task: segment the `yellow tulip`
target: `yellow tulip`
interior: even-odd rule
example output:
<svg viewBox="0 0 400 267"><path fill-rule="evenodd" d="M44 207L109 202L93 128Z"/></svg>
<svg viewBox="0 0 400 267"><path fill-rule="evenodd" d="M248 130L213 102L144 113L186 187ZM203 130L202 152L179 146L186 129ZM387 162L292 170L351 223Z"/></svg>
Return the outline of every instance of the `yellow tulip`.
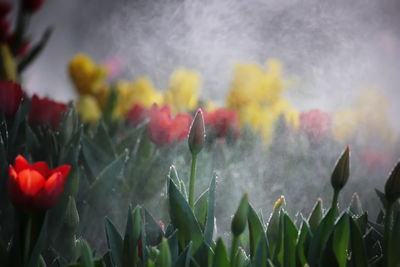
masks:
<svg viewBox="0 0 400 267"><path fill-rule="evenodd" d="M84 94L97 95L103 91L105 86L107 75L106 69L103 66L97 65L93 62L91 58L84 54L78 54L71 59L68 67L71 80L72 80L79 94Z"/></svg>
<svg viewBox="0 0 400 267"><path fill-rule="evenodd" d="M332 133L335 138L339 141L343 142L347 142L354 134L357 128L357 116L355 112L350 109L344 109L334 114L333 118L332 127Z"/></svg>
<svg viewBox="0 0 400 267"><path fill-rule="evenodd" d="M201 83L200 75L198 73L184 69L179 69L173 73L170 79L170 86L164 95L164 103L170 106L174 113L179 113L188 111L193 110L197 107L198 101L198 94Z"/></svg>
<svg viewBox="0 0 400 267"><path fill-rule="evenodd" d="M96 99L93 97L89 95L83 95L81 96L80 96L75 104L75 107L78 113L81 117L83 121L89 123L93 123L97 122L100 118L102 113Z"/></svg>

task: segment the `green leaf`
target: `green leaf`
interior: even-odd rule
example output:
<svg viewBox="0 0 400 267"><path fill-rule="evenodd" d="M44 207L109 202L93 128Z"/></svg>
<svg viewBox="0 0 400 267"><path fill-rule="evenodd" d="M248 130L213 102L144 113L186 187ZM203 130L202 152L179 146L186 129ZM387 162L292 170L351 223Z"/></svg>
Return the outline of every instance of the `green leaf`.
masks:
<svg viewBox="0 0 400 267"><path fill-rule="evenodd" d="M222 239L219 238L216 243L215 254L213 260L213 267L229 267L229 263L228 256L225 246L222 240Z"/></svg>
<svg viewBox="0 0 400 267"><path fill-rule="evenodd" d="M315 266L318 264L320 256L322 252L325 247L333 227L336 215L336 208L331 208L327 213L318 226L313 235L313 237L310 242L310 245L308 253L308 261L310 266Z"/></svg>
<svg viewBox="0 0 400 267"><path fill-rule="evenodd" d="M212 250L208 244L204 241L203 242L199 248L197 250L194 255L192 259L192 262L194 262L199 266L210 266L212 262L214 254L212 251Z"/></svg>
<svg viewBox="0 0 400 267"><path fill-rule="evenodd" d="M247 266L248 262L248 258L245 251L240 247L239 247L236 255L235 262L235 266L238 267L243 267Z"/></svg>
<svg viewBox="0 0 400 267"><path fill-rule="evenodd" d="M283 208L285 199L284 201L283 195L281 198L276 201L272 214L270 216L267 226L267 231L266 231L268 243L269 253L270 255L274 255L276 254L277 246L279 245L280 237L280 215L281 211Z"/></svg>
<svg viewBox="0 0 400 267"><path fill-rule="evenodd" d="M135 266L137 261L138 251L138 244L140 236L141 230L141 211L140 207L136 207L132 212L131 207L129 207L128 216L123 244L123 266L129 267L130 266Z"/></svg>
<svg viewBox="0 0 400 267"><path fill-rule="evenodd" d="M305 266L307 263L307 258L306 258L308 246L307 248L307 240L310 240L311 236L311 231L307 221L303 219L300 230L299 236L298 236L296 248L297 252L298 261L300 264L300 266Z"/></svg>
<svg viewBox="0 0 400 267"><path fill-rule="evenodd" d="M163 239L160 249L160 253L157 259L156 266L159 267L171 267L172 265L171 257L168 242L166 239Z"/></svg>
<svg viewBox="0 0 400 267"><path fill-rule="evenodd" d="M192 246L192 242L189 243L189 244L179 256L174 265L172 266L179 267L190 267L191 254Z"/></svg>
<svg viewBox="0 0 400 267"><path fill-rule="evenodd" d="M122 264L123 256L123 241L121 236L116 228L112 222L107 218L105 220L105 226L107 241L108 247L110 251L110 255L114 266L116 267L123 266Z"/></svg>
<svg viewBox="0 0 400 267"><path fill-rule="evenodd" d="M161 241L163 236L163 232L160 226L155 220L153 217L146 209L142 208L144 215L144 228L146 236L146 243L149 245L154 246L158 245Z"/></svg>
<svg viewBox="0 0 400 267"><path fill-rule="evenodd" d="M52 28L48 27L43 34L39 42L33 46L31 50L29 52L19 63L17 69L18 69L18 73L22 73L26 68L28 66L35 60L42 51L46 45L51 36L52 32Z"/></svg>
<svg viewBox="0 0 400 267"><path fill-rule="evenodd" d="M250 243L250 254L252 259L254 258L261 235L265 235L264 228L260 220L253 207L249 203L248 222L249 227Z"/></svg>
<svg viewBox="0 0 400 267"><path fill-rule="evenodd" d="M268 254L268 242L265 236L266 235L260 235L260 237L257 245L257 249L253 258L253 266L264 266L267 264Z"/></svg>
<svg viewBox="0 0 400 267"><path fill-rule="evenodd" d="M361 267L368 266L368 262L367 259L368 259L366 247L365 242L363 238L363 236L357 224L354 220L350 218L350 232L351 238L350 236L351 244L351 260L353 264L354 267Z"/></svg>
<svg viewBox="0 0 400 267"><path fill-rule="evenodd" d="M361 202L357 193L354 193L351 200L349 207L349 211L350 211L352 215L359 216L360 216L364 213L363 211Z"/></svg>
<svg viewBox="0 0 400 267"><path fill-rule="evenodd" d="M81 251L81 255L80 262L82 267L94 267L94 264L92 256L92 252L90 248L88 243L85 241L82 242Z"/></svg>
<svg viewBox="0 0 400 267"><path fill-rule="evenodd" d="M350 233L349 217L347 213L344 213L335 226L335 228L333 234L333 249L337 262L339 265L339 267L345 267L347 262L347 252L349 243Z"/></svg>
<svg viewBox="0 0 400 267"><path fill-rule="evenodd" d="M206 243L210 246L212 245L213 239L212 241L214 228L215 218L215 212L214 214L215 206L215 200L216 180L216 176L214 175L212 180L211 181L208 192L208 201L207 216L206 223L204 231L204 239Z"/></svg>
<svg viewBox="0 0 400 267"><path fill-rule="evenodd" d="M178 230L176 230L168 237L168 241L170 250L171 258L172 262L176 262L178 258L179 250L178 234Z"/></svg>
<svg viewBox="0 0 400 267"><path fill-rule="evenodd" d="M308 223L310 227L310 228L313 232L317 228L323 217L323 208L322 199L318 199L315 204L313 209L308 219Z"/></svg>
<svg viewBox="0 0 400 267"><path fill-rule="evenodd" d="M186 247L190 241L193 241L193 251L197 250L201 244L203 239L202 233L199 225L189 205L185 199L179 191L173 182L169 179L168 193L169 199L169 209L171 221L175 228L179 230L178 234L180 242L182 248Z"/></svg>
<svg viewBox="0 0 400 267"><path fill-rule="evenodd" d="M297 230L294 224L286 213L281 213L281 224L282 226L280 230L281 232L281 236L280 249L278 255L278 261L281 262L282 266L294 267L296 263L296 252Z"/></svg>
<svg viewBox="0 0 400 267"><path fill-rule="evenodd" d="M203 230L206 222L208 203L208 190L207 190L201 194L195 203L194 208L194 213L197 220L200 224Z"/></svg>

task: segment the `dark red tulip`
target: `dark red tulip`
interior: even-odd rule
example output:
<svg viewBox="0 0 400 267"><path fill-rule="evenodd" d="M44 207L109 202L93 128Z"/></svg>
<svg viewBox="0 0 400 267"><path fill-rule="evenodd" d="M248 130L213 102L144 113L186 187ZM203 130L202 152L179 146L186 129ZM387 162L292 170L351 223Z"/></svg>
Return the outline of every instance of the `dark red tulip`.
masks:
<svg viewBox="0 0 400 267"><path fill-rule="evenodd" d="M31 106L29 116L29 122L40 125L50 125L54 129L58 129L60 121L62 114L69 108L63 103L57 102L48 98L40 98L36 95L33 95L31 102Z"/></svg>
<svg viewBox="0 0 400 267"><path fill-rule="evenodd" d="M17 155L14 166L10 165L9 168L8 193L13 204L20 209L30 211L44 211L53 207L61 194L64 190L64 185L71 168L69 165L63 165L51 170L45 162L40 161L31 165L22 155Z"/></svg>
<svg viewBox="0 0 400 267"><path fill-rule="evenodd" d="M23 91L20 85L11 81L4 81L0 82L0 110L6 114L8 116L14 116L19 107L22 101L23 97Z"/></svg>
<svg viewBox="0 0 400 267"><path fill-rule="evenodd" d="M210 126L213 132L215 132L216 136L220 138L226 137L229 135L235 137L239 136L239 123L238 119L237 114L234 110L224 108L220 108L210 113L206 112L204 113L204 117L206 125Z"/></svg>
<svg viewBox="0 0 400 267"><path fill-rule="evenodd" d="M30 13L33 13L37 11L43 6L44 0L21 0L21 3L24 10Z"/></svg>
<svg viewBox="0 0 400 267"><path fill-rule="evenodd" d="M4 1L0 1L0 18L4 18L11 10L12 6L10 3Z"/></svg>
<svg viewBox="0 0 400 267"><path fill-rule="evenodd" d="M130 110L127 115L127 120L133 124L135 126L136 126L142 122L144 121L148 114L148 110L144 107L138 104L135 104Z"/></svg>

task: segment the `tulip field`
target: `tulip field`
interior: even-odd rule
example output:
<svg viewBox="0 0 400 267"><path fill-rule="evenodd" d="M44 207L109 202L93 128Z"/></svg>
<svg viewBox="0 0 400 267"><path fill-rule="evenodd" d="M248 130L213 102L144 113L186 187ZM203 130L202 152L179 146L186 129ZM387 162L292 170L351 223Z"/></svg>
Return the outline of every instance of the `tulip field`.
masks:
<svg viewBox="0 0 400 267"><path fill-rule="evenodd" d="M125 80L83 52L75 55L64 65L77 99L67 102L60 102L39 93L28 93L24 80L24 73L38 57L51 39L52 29L45 30L36 43L31 43L28 34L30 24L44 4L45 0L19 0L11 3L0 1L0 256L0 267L130 267L137 266L174 267L256 267L337 266L341 267L400 266L400 163L396 162L400 145L399 135L387 120L382 103L386 100L379 90L362 91L351 106L333 112L317 109L299 110L284 93L291 84L279 59L269 59L264 66L254 63L239 63L233 70L231 83L223 104L201 97L201 75L195 70L176 68L164 89L157 89L148 75ZM16 11L15 22L10 20L12 11Z"/></svg>

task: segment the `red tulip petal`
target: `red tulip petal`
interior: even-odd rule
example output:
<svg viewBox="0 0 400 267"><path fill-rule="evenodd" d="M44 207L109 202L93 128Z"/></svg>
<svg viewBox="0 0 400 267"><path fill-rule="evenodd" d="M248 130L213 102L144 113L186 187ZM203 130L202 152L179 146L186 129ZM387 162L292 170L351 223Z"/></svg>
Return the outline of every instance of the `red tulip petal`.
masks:
<svg viewBox="0 0 400 267"><path fill-rule="evenodd" d="M9 168L9 176L12 177L15 181L19 180L17 178L17 173L13 166L10 165Z"/></svg>
<svg viewBox="0 0 400 267"><path fill-rule="evenodd" d="M36 195L44 185L46 181L44 178L38 171L29 169L25 169L18 173L18 178L19 186L23 193L27 195L32 196Z"/></svg>
<svg viewBox="0 0 400 267"><path fill-rule="evenodd" d="M23 170L30 168L31 166L27 160L21 155L18 155L15 160L15 169L17 173L21 172Z"/></svg>
<svg viewBox="0 0 400 267"><path fill-rule="evenodd" d="M48 166L46 162L41 161L34 163L31 167L31 169L38 171L43 177L45 177L49 176L51 171Z"/></svg>
<svg viewBox="0 0 400 267"><path fill-rule="evenodd" d="M40 199L41 205L43 209L47 209L52 207L58 199L59 197L62 193L64 189L64 181L62 176L60 172L56 172L58 173L53 173L46 182L44 187L40 195Z"/></svg>
<svg viewBox="0 0 400 267"><path fill-rule="evenodd" d="M49 177L45 183L44 187L46 192L52 194L53 191L58 189L61 183L62 185L63 183L63 181L61 172L58 172L54 173Z"/></svg>
<svg viewBox="0 0 400 267"><path fill-rule="evenodd" d="M63 181L65 181L71 169L71 166L69 165L63 165L58 167L52 171L52 174L59 173L60 173L61 177L62 177Z"/></svg>

